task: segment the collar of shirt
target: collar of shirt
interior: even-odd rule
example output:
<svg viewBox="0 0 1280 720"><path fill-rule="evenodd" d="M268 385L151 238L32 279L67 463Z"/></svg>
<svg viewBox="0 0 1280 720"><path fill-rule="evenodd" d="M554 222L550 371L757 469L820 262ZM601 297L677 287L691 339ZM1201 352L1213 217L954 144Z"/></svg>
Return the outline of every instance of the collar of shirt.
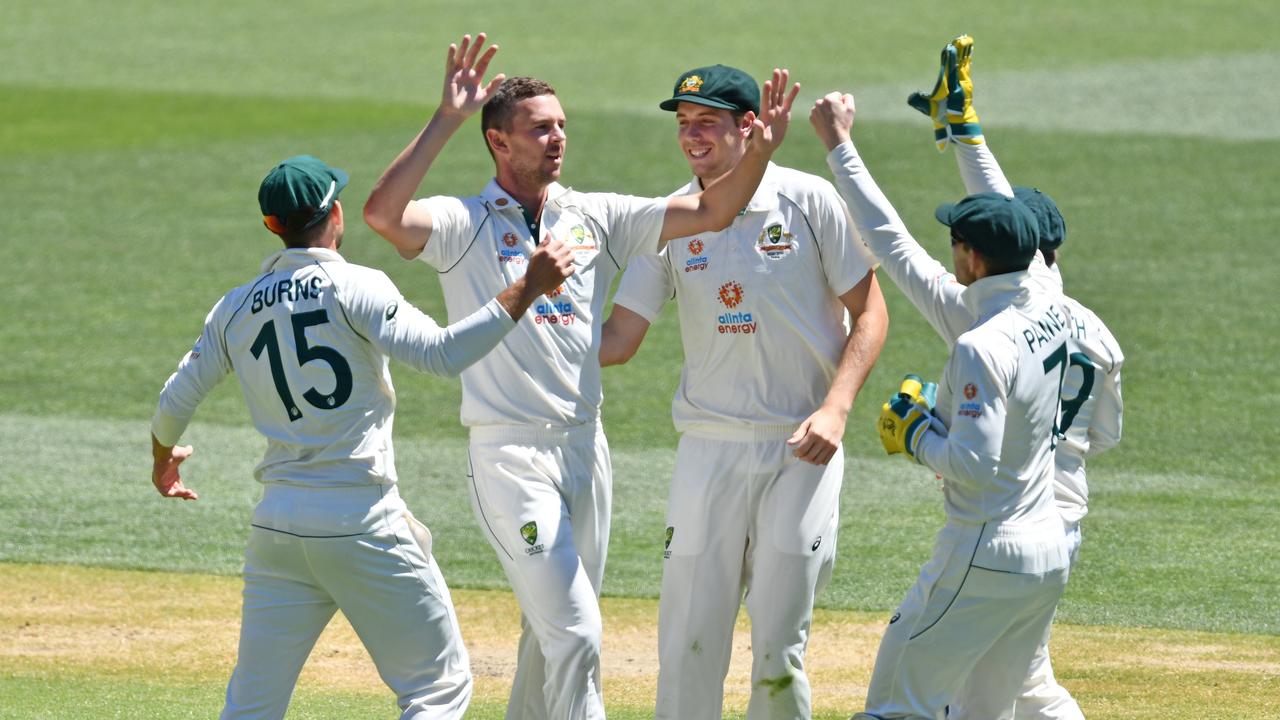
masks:
<svg viewBox="0 0 1280 720"><path fill-rule="evenodd" d="M756 191L741 214L747 212L766 212L780 207L777 187L772 176L776 175L777 167L771 160ZM696 176L686 185L672 195L690 195L703 191L700 179Z"/></svg>
<svg viewBox="0 0 1280 720"><path fill-rule="evenodd" d="M1056 263L1051 267L1046 264L1041 254L1037 252L1028 269L1031 276L1042 283L1049 288L1060 292L1064 289L1059 269Z"/></svg>
<svg viewBox="0 0 1280 720"><path fill-rule="evenodd" d="M495 178L490 180L479 196L488 206L503 210L514 210L522 207L518 201L500 186ZM553 181L548 187L547 204L553 202L572 190Z"/></svg>
<svg viewBox="0 0 1280 720"><path fill-rule="evenodd" d="M286 248L272 254L264 260L261 266L261 272L270 272L283 269L300 267L318 262L346 262L344 258L336 251L323 248Z"/></svg>
<svg viewBox="0 0 1280 720"><path fill-rule="evenodd" d="M1026 270L984 277L975 281L966 288L961 297L963 303L975 317L986 318L1007 307L1027 305L1037 288L1037 283Z"/></svg>

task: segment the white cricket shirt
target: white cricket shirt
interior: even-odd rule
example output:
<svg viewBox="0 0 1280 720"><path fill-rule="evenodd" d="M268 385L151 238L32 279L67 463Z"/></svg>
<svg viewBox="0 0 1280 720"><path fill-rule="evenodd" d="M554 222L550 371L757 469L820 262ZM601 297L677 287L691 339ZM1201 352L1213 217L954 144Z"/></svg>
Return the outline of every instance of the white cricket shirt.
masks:
<svg viewBox="0 0 1280 720"><path fill-rule="evenodd" d="M965 288L917 243L873 180L852 143L844 143L829 153L828 163L857 228L892 279L953 349L940 382L935 414L947 427L947 434L928 431L920 442L916 458L943 476L948 519L964 523L1038 521L1054 509L1054 445L1059 403L1070 360L1069 340L1071 319L1063 295L1026 271L983 278Z"/></svg>
<svg viewBox="0 0 1280 720"><path fill-rule="evenodd" d="M659 255L636 258L624 274L614 301L653 322L668 299L677 298L685 362L673 403L675 428L682 432L702 426L773 425L792 427L812 414L825 399L848 336L847 313L839 298L862 280L875 263L870 251L853 232L843 203L828 180L770 163L761 183L744 212L725 230L671 241ZM701 188L697 177L675 195L698 193Z"/></svg>
<svg viewBox="0 0 1280 720"><path fill-rule="evenodd" d="M668 200L599 193L581 193L552 183L541 215L541 235L560 239L574 248L575 273L553 294L539 299L496 350L462 373L463 392L461 419L465 426L512 424L558 427L582 425L598 418L602 393L598 353L600 329L607 292L616 273L635 255L656 252ZM527 260L536 245L519 203L493 180L478 197L435 196L418 200L432 215L432 232L419 258L438 270L450 319L466 316L525 273Z"/></svg>
<svg viewBox="0 0 1280 720"><path fill-rule="evenodd" d="M392 436L395 395L388 366L388 355L426 372L451 376L495 346L515 323L495 299L479 305L475 314L445 329L406 301L384 272L346 262L336 251L316 249L285 249L264 260L260 277L225 294L208 314L202 334L163 388L152 427L157 439L165 445L176 445L200 401L228 372L236 374L256 428L268 439L267 451L254 473L259 481L312 487L389 484L396 482Z"/></svg>
<svg viewBox="0 0 1280 720"><path fill-rule="evenodd" d="M1055 452L1055 493L1057 505L1065 523L1076 524L1087 514L1088 489L1085 472L1086 457L1113 447L1120 440L1123 408L1120 390L1120 370L1124 356L1109 330L1093 312L1072 298L1064 296L1064 303L1072 318L1069 345L1069 368L1063 384L1060 441ZM973 145L958 143L952 145L966 191L971 194L987 191L1012 196L1013 190L988 144ZM1037 253L1029 269L1033 278L1055 291L1062 292L1063 286L1058 265L1048 267Z"/></svg>

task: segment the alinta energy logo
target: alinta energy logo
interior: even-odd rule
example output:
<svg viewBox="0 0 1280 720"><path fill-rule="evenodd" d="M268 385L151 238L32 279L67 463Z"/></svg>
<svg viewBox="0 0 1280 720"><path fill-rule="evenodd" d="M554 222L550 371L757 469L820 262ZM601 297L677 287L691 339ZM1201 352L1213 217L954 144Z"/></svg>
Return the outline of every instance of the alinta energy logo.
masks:
<svg viewBox="0 0 1280 720"><path fill-rule="evenodd" d="M720 334L753 334L757 332L757 323L750 312L727 312L719 315L717 319L718 325L717 329ZM727 308L731 310L743 302L745 294L741 284L736 281L729 281L720 286L718 293L719 301Z"/></svg>
<svg viewBox="0 0 1280 720"><path fill-rule="evenodd" d="M524 252L516 247L519 241L518 236L513 232L506 232L502 237L502 245L505 247L498 247L498 259L499 263L506 263L523 264L526 260Z"/></svg>
<svg viewBox="0 0 1280 720"><path fill-rule="evenodd" d="M553 290L546 294L546 301L540 301L534 305L534 324L571 325L576 321L576 312L571 298L565 294L565 287L562 283Z"/></svg>
<svg viewBox="0 0 1280 720"><path fill-rule="evenodd" d="M694 238L688 242L688 248L690 256L686 261L684 272L690 272L706 270L709 263L708 257L702 254L704 249L704 245L702 239Z"/></svg>

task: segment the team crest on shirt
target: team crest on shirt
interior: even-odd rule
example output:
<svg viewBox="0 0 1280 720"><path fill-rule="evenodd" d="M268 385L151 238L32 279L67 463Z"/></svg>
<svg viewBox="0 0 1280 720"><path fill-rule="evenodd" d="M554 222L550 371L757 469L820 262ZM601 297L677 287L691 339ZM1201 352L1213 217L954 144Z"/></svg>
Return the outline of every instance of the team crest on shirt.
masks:
<svg viewBox="0 0 1280 720"><path fill-rule="evenodd" d="M543 552L544 548L543 544L537 544L538 532L536 521L531 521L524 524L520 529L521 536L529 547L525 549L526 555L534 555Z"/></svg>
<svg viewBox="0 0 1280 720"><path fill-rule="evenodd" d="M764 228L757 240L756 247L758 252L773 260L781 259L794 250L795 246L794 235L786 231L780 223L774 223Z"/></svg>
<svg viewBox="0 0 1280 720"><path fill-rule="evenodd" d="M698 93L705 81L698 75L688 75L681 83L676 94L687 93Z"/></svg>
<svg viewBox="0 0 1280 720"><path fill-rule="evenodd" d="M733 309L741 304L745 297L745 291L739 282L731 280L721 285L718 291L718 299L730 312L721 313L717 318L717 331L721 334L756 334L758 327L757 322L753 317L752 313L742 311L734 312Z"/></svg>
<svg viewBox="0 0 1280 720"><path fill-rule="evenodd" d="M671 554L669 548L673 538L674 532L674 526L667 526L665 533L664 553L663 551L664 559L670 558Z"/></svg>
<svg viewBox="0 0 1280 720"><path fill-rule="evenodd" d="M688 248L690 256L686 261L684 271L688 272L701 271L707 269L709 262L708 257L702 254L704 249L704 244L701 239L695 238L688 242Z"/></svg>
<svg viewBox="0 0 1280 720"><path fill-rule="evenodd" d="M597 250L597 246L595 237L591 230L583 225L580 224L573 226L570 230L569 242L573 245L573 252L593 252Z"/></svg>

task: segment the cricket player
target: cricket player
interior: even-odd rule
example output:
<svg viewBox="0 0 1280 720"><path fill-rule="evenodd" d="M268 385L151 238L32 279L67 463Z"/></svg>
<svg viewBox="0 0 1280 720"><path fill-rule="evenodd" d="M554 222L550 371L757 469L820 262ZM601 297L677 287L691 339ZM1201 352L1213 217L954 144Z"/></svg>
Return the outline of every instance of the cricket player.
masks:
<svg viewBox="0 0 1280 720"><path fill-rule="evenodd" d="M243 614L237 664L227 690L222 718L282 719L299 672L317 637L340 608L367 648L383 680L396 694L402 720L462 719L472 693L471 673L448 590L431 553L430 534L409 512L399 494L391 439L396 397L387 363L390 356L424 372L452 376L493 349L516 325L532 302L573 275L570 249L554 239L531 251L526 273L466 317L444 329L406 301L383 272L347 263L339 253L344 229L343 208L338 198L348 175L306 155L279 163L264 179L258 196L265 223L286 245L264 261L259 276L222 297L208 315L201 336L164 386L152 425L153 484L164 497L196 500L198 494L183 483L179 468L193 448L176 445L200 402L229 372L236 374L256 428L267 438L267 453L254 474L265 490L254 512L245 558Z"/></svg>
<svg viewBox="0 0 1280 720"><path fill-rule="evenodd" d="M1062 391L1063 410L1055 453L1055 500L1063 522L1072 565L1076 562L1081 541L1080 522L1087 512L1088 490L1085 475L1086 458L1111 448L1120 440L1123 406L1119 382L1124 356L1113 335L1097 315L1074 299L1064 296L1064 302L1072 318L1068 368ZM971 67L973 39L962 35L944 47L938 78L932 93L914 93L907 102L935 120L935 130L947 130L947 113L961 116L971 129L964 142L954 133L939 148L953 147L967 193L990 191L1019 198L1038 217L1040 233L1039 254L1029 269L1033 276L1055 291L1063 290L1057 257L1066 236L1066 225L1056 204L1049 196L1033 188L1011 187L982 133L974 106ZM1068 691L1056 681L1049 661L1047 633L1037 651L1014 707L1014 720L1083 720L1083 713ZM984 695L987 674L1003 668L977 668L956 700L951 703L949 717L970 717L973 698Z"/></svg>
<svg viewBox="0 0 1280 720"><path fill-rule="evenodd" d="M954 304L969 308L970 326L956 335L933 408L921 394L903 391L884 406L879 427L882 443L890 454L902 452L942 476L947 522L936 539L933 556L891 620L880 646L862 718L934 720L958 694L976 666L1006 668L988 677L980 707L969 707L973 718L1007 718L1037 646L1046 633L1068 575L1068 551L1054 500L1053 466L1063 378L1068 367L1071 321L1060 293L1043 286L1027 272L1038 248L1038 223L1030 210L1011 197L985 191L937 208L936 218L950 228L955 275L948 273L913 239L869 174L850 138L855 109L852 96L830 93L815 104L810 119L829 152L828 161L857 228L894 281L936 327L938 318L958 316Z"/></svg>
<svg viewBox="0 0 1280 720"><path fill-rule="evenodd" d="M668 240L723 228L747 205L784 133L798 85L787 90L787 71L775 71L764 92L766 102L755 122L744 158L730 174L700 194L654 199L575 191L558 184L566 148L565 115L551 86L531 78L483 80L497 47L484 48L484 34L449 47L442 102L428 124L382 175L365 206L365 220L406 258L418 258L437 270L451 319L470 314L487 293L521 275L538 238L553 237L571 246L576 273L534 309L535 317L512 332L494 352L463 373L462 423L470 428L469 471L473 509L501 563L522 608L523 630L507 718L566 720L604 717L599 666L601 623L598 603L609 535L612 475L607 443L601 427L600 328L606 296L614 276L633 256L656 253ZM444 144L468 117L482 108L481 130L495 163L495 177L477 196L412 198Z"/></svg>
<svg viewBox="0 0 1280 720"><path fill-rule="evenodd" d="M668 299L677 298L685 360L672 414L681 435L667 509L667 540L660 603L657 717L682 720L721 719L735 620L744 596L752 622L752 687L748 718L810 718L810 686L803 667L814 599L830 575L835 556L839 497L844 469L841 442L848 413L883 344L889 321L869 250L853 233L842 201L830 181L771 164L753 198L728 228L671 241L660 254L636 258L623 276L601 343L601 363L607 365L629 360ZM695 177L673 196L695 193L729 172L742 159L761 98L755 81L742 70L717 64L682 73L661 109L675 112L680 148Z"/></svg>

